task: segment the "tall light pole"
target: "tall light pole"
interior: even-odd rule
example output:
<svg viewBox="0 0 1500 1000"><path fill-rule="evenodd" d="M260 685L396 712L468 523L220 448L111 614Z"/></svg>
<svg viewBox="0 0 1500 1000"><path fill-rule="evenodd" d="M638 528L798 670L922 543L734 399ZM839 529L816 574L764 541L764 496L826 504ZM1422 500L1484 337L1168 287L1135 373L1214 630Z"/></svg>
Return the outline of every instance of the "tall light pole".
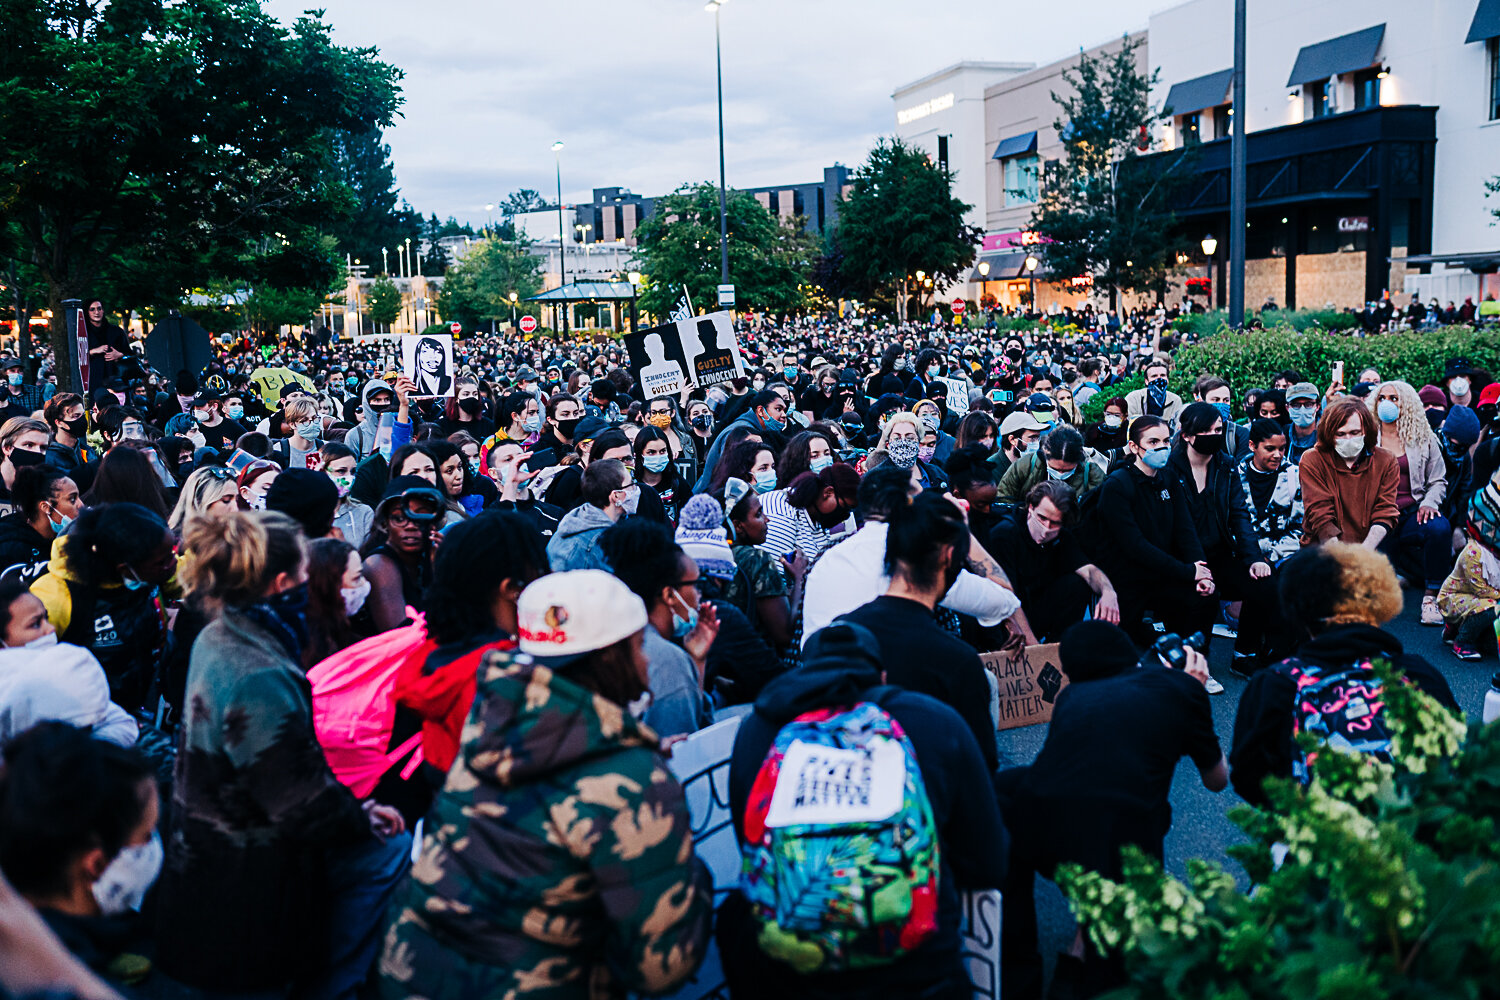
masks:
<svg viewBox="0 0 1500 1000"><path fill-rule="evenodd" d="M627 277L632 289L631 308L631 332L635 333L638 328L638 315L637 311L638 289L642 279L640 271L629 271Z"/></svg>
<svg viewBox="0 0 1500 1000"><path fill-rule="evenodd" d="M1210 233L1200 241L1200 247L1206 259L1206 276L1209 282L1209 310L1213 311L1215 299L1213 277L1213 258L1218 246L1218 240Z"/></svg>
<svg viewBox="0 0 1500 1000"><path fill-rule="evenodd" d="M1030 300L1029 306L1031 311L1038 311L1035 294L1035 278L1034 273L1039 264L1038 258L1033 255L1028 255L1024 262L1029 282L1030 292L1029 290Z"/></svg>
<svg viewBox="0 0 1500 1000"><path fill-rule="evenodd" d="M551 147L555 154L556 161L557 195L559 226L559 245L560 289L566 287L565 236L560 171L560 154L564 144L560 139L553 143ZM563 316L562 329L565 338L568 331L568 312L565 300L558 304Z"/></svg>
<svg viewBox="0 0 1500 1000"><path fill-rule="evenodd" d="M512 331L516 326L516 315L518 296L518 292L512 291L508 296L512 309Z"/></svg>
<svg viewBox="0 0 1500 1000"><path fill-rule="evenodd" d="M981 308L988 312L988 309L984 306L984 302L987 297L987 281L991 266L989 262L981 260L978 265L978 270L981 276Z"/></svg>
<svg viewBox="0 0 1500 1000"><path fill-rule="evenodd" d="M730 284L727 242L727 201L725 171L723 98L721 37L720 30L720 11L726 0L710 0L705 9L714 13L715 18L716 68L718 103L718 127L720 174L721 284Z"/></svg>
<svg viewBox="0 0 1500 1000"><path fill-rule="evenodd" d="M1248 115L1246 105L1246 0L1234 0L1234 59L1232 83L1232 107L1234 118L1231 128L1230 227L1229 323L1232 328L1239 329L1244 325L1245 299L1246 231L1246 170Z"/></svg>
<svg viewBox="0 0 1500 1000"><path fill-rule="evenodd" d="M382 274L388 275L388 260L387 258L388 248L382 246Z"/></svg>

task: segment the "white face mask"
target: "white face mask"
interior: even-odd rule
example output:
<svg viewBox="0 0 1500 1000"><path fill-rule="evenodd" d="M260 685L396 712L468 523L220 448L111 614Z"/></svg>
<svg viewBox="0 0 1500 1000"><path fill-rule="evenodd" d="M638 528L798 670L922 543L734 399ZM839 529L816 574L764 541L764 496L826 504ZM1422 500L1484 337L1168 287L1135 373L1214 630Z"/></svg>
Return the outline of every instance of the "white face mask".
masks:
<svg viewBox="0 0 1500 1000"><path fill-rule="evenodd" d="M1338 439L1335 444L1335 450L1342 457L1346 459L1355 459L1364 451L1365 441L1363 437Z"/></svg>
<svg viewBox="0 0 1500 1000"><path fill-rule="evenodd" d="M362 608L372 589L372 584L367 578L361 577L358 584L351 588L341 588L346 614L351 617L357 614Z"/></svg>
<svg viewBox="0 0 1500 1000"><path fill-rule="evenodd" d="M151 839L144 844L122 849L91 888L101 911L106 915L118 915L130 910L138 910L147 892L158 878L163 864L163 846L158 832L153 831Z"/></svg>

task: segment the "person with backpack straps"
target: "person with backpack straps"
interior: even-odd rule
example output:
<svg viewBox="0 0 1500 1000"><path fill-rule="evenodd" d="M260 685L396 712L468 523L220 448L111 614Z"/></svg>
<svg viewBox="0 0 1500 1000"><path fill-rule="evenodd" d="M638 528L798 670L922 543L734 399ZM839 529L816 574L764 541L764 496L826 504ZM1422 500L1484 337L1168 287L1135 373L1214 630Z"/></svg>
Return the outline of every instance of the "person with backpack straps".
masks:
<svg viewBox="0 0 1500 1000"><path fill-rule="evenodd" d="M1233 787L1251 805L1267 804L1262 784L1267 777L1306 777L1307 764L1295 740L1300 732L1310 732L1344 748L1379 753L1389 745L1378 698L1380 684L1371 665L1384 660L1402 671L1407 679L1453 712L1461 712L1444 676L1422 657L1405 651L1400 640L1380 627L1402 611L1402 592L1388 557L1359 544L1332 542L1299 553L1281 564L1279 590L1289 627L1304 638L1295 655L1257 673L1243 691L1234 725L1230 762ZM1343 705L1343 712L1330 712L1328 705Z"/></svg>
<svg viewBox="0 0 1500 1000"><path fill-rule="evenodd" d="M748 874L742 890L730 895L720 909L717 937L735 1000L803 998L922 998L926 1000L968 1000L973 991L960 955L960 891L998 888L1004 878L1007 838L986 765L973 735L955 710L930 696L884 686L879 641L864 627L840 620L812 635L804 649L805 666L769 682L738 730L730 764L730 807ZM843 772L871 792L869 808L839 809L838 788L811 787L798 805L797 784L819 777L819 759L854 767ZM848 907L864 909L871 920L858 929L838 917ZM797 901L795 912L781 912L777 899ZM804 893L787 879L807 877ZM842 829L851 837L828 839ZM880 905L893 896L899 905Z"/></svg>

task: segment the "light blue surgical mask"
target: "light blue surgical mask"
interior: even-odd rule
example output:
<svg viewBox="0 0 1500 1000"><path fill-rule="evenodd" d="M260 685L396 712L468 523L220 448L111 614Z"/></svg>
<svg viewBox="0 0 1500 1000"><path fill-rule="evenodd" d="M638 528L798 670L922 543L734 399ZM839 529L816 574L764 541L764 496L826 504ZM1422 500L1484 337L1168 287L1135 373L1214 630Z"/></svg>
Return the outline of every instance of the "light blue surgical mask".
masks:
<svg viewBox="0 0 1500 1000"><path fill-rule="evenodd" d="M1023 447L1020 453L1024 455L1036 453L1039 446L1039 440L1034 440Z"/></svg>
<svg viewBox="0 0 1500 1000"><path fill-rule="evenodd" d="M153 585L141 579L135 574L133 570L128 570L127 574L122 574L122 583L126 590L133 592L137 592L148 589Z"/></svg>
<svg viewBox="0 0 1500 1000"><path fill-rule="evenodd" d="M776 487L777 478L774 469L757 471L754 476L754 487L757 493L765 493L774 490Z"/></svg>
<svg viewBox="0 0 1500 1000"><path fill-rule="evenodd" d="M225 414L229 419L237 421L244 417L245 411L243 406L230 406L225 409Z"/></svg>
<svg viewBox="0 0 1500 1000"><path fill-rule="evenodd" d="M1312 426L1317 420L1317 408L1310 406L1306 407L1291 407L1288 412L1292 423L1299 428L1306 428Z"/></svg>
<svg viewBox="0 0 1500 1000"><path fill-rule="evenodd" d="M670 456L666 454L660 454L656 455L642 456L642 464L646 470L654 474L658 474L664 471L670 462Z"/></svg>
<svg viewBox="0 0 1500 1000"><path fill-rule="evenodd" d="M796 380L798 373L798 369L794 366L787 366L783 368L783 375L786 381L791 382Z"/></svg>
<svg viewBox="0 0 1500 1000"><path fill-rule="evenodd" d="M536 433L540 431L542 424L542 419L539 413L523 419L522 424L523 429L528 433Z"/></svg>
<svg viewBox="0 0 1500 1000"><path fill-rule="evenodd" d="M1376 412L1379 419L1384 423L1392 423L1396 422L1400 415L1400 409L1398 404L1391 400L1380 400L1377 404Z"/></svg>
<svg viewBox="0 0 1500 1000"><path fill-rule="evenodd" d="M685 618L673 610L673 637L679 640L683 639L697 627L699 617L699 613L697 609L689 607L679 593L674 589L672 593L680 604L687 608L688 613Z"/></svg>
<svg viewBox="0 0 1500 1000"><path fill-rule="evenodd" d="M1076 469L1065 472L1062 472L1053 468L1049 465L1047 468L1048 478L1051 480L1066 480L1071 476Z"/></svg>
<svg viewBox="0 0 1500 1000"><path fill-rule="evenodd" d="M826 455L815 457L810 460L810 470L816 474L830 467L833 463L833 457Z"/></svg>
<svg viewBox="0 0 1500 1000"><path fill-rule="evenodd" d="M1158 448L1147 450L1142 457L1146 465L1154 470L1159 470L1165 467L1170 457L1170 449L1167 445Z"/></svg>

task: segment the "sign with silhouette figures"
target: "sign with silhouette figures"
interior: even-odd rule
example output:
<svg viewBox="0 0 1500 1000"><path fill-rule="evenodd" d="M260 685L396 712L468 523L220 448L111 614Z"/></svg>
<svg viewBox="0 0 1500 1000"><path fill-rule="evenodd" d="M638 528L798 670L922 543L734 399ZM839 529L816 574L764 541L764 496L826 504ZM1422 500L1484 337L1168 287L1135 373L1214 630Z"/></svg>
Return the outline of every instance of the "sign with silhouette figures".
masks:
<svg viewBox="0 0 1500 1000"><path fill-rule="evenodd" d="M717 312L704 316L687 318L626 335L624 340L630 359L631 374L640 386L646 399L667 395L676 396L685 388L705 387L728 382L737 377L748 377L729 312Z"/></svg>
<svg viewBox="0 0 1500 1000"><path fill-rule="evenodd" d="M1058 643L1023 647L1020 651L1000 651L981 655L981 659L994 677L998 687L998 708L997 729L1003 730L1050 722L1057 696L1068 682L1061 669Z"/></svg>

